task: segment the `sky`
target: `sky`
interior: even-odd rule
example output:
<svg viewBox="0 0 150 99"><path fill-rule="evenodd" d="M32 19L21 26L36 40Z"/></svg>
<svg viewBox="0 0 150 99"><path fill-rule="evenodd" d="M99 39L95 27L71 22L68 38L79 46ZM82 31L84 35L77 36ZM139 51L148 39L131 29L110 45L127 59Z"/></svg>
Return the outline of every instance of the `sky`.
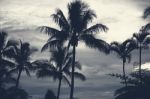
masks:
<svg viewBox="0 0 150 99"><path fill-rule="evenodd" d="M2 30L8 31L10 38L21 39L21 40L29 42L34 46L40 49L48 38L48 36L34 29L40 26L48 26L58 28L54 23L50 17L50 15L54 13L56 8L60 8L64 13L67 18L67 4L73 0L0 0L0 26ZM105 40L109 43L113 41L117 41L121 42L126 39L131 37L133 33L138 32L141 27L149 22L150 22L150 18L144 19L142 17L144 9L150 6L150 0L83 0L97 13L97 17L92 24L101 23L106 25L109 29L108 33L100 32L96 37ZM82 72L87 76L87 80L84 82L77 80L76 83L76 92L75 96L78 96L79 99L92 99L90 98L97 99L113 99L113 92L115 89L120 87L119 81L108 76L105 74L112 73L118 73L122 71L121 64L121 60L114 54L106 55L102 53L92 49L87 48L82 42L77 49L77 60L79 60L83 66ZM33 97L33 99L42 99L43 95L48 88L52 89L55 91L57 87L57 83L54 83L50 78L44 79L37 79L33 73L33 78L28 78L23 73L21 82L22 87L29 91ZM131 63L126 65L127 73L131 72L135 66L132 65L138 61L138 56L137 51L133 52L133 57ZM146 53L149 53L149 50L144 50L142 60L144 68L149 67L150 63L150 56ZM40 51L33 55L33 60L43 58L48 58L49 56L48 52L42 53ZM61 95L63 99L67 98L68 89L63 91ZM65 89L67 88L66 84L62 87Z"/></svg>

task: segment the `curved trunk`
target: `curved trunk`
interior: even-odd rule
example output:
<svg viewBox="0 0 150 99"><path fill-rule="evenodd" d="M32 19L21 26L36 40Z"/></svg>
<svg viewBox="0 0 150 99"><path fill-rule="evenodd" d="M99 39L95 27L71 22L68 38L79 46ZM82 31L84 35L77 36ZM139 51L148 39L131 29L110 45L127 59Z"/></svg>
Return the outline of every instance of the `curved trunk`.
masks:
<svg viewBox="0 0 150 99"><path fill-rule="evenodd" d="M57 99L59 99L60 93L61 84L62 80L62 73L59 79L58 89L57 94Z"/></svg>
<svg viewBox="0 0 150 99"><path fill-rule="evenodd" d="M123 77L125 81L125 86L127 87L126 75L125 70L125 62L123 58Z"/></svg>
<svg viewBox="0 0 150 99"><path fill-rule="evenodd" d="M70 95L70 99L73 99L74 87L74 75L75 67L74 69L75 65L75 58L76 50L76 46L74 44L73 49L73 56L72 67L72 71L71 84L71 88Z"/></svg>
<svg viewBox="0 0 150 99"><path fill-rule="evenodd" d="M19 72L16 83L16 88L18 88L19 84L19 82L22 70L19 70Z"/></svg>

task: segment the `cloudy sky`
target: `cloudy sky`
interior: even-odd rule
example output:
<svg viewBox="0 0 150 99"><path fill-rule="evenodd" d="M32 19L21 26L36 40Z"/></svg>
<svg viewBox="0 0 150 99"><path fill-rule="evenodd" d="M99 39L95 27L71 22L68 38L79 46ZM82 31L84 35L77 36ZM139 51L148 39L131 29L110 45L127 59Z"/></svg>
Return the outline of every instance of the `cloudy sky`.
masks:
<svg viewBox="0 0 150 99"><path fill-rule="evenodd" d="M56 8L61 8L67 17L67 6L66 8L67 3L71 2L73 0L0 0L0 25L1 29L6 30L9 32L11 38L20 39L24 41L29 41L32 45L37 47L40 49L45 42L48 38L48 36L37 31L34 31L36 27L45 25L58 28L53 22L49 16L54 13ZM110 30L106 33L100 33L97 37L105 40L110 43L112 41L117 41L121 42L130 37L131 37L134 32L138 32L141 26L145 25L146 23L150 22L150 18L146 19L142 19L144 9L150 6L150 0L82 0L88 3L91 9L95 10L98 18L94 20L92 24L99 23L99 22L105 24ZM107 56L97 51L89 49L82 44L78 48L77 53L77 57L83 65L83 72L87 77L87 81L83 82L77 80L76 87L76 92L75 96L78 96L79 99L92 99L90 98L97 99L113 99L113 91L120 86L118 81L106 75L106 74L114 72L121 72L122 68L121 67L121 61L113 54ZM22 87L27 89L32 94L34 98L39 99L43 99L38 97L42 97L44 92L49 88L55 90L56 88L51 80L45 79L40 80L35 77L31 78L27 78L27 77L23 75L22 82ZM128 73L132 71L134 67L133 66L134 62L138 61L138 54L133 54L133 59L131 63L126 66ZM143 63L146 67L149 65L150 57L147 53L150 51L143 51ZM34 56L33 54L33 59L45 58L49 57L47 53L41 53L37 52ZM62 93L62 97L66 99L68 96L68 89ZM64 89L67 88L64 84ZM137 53L136 51L133 53Z"/></svg>

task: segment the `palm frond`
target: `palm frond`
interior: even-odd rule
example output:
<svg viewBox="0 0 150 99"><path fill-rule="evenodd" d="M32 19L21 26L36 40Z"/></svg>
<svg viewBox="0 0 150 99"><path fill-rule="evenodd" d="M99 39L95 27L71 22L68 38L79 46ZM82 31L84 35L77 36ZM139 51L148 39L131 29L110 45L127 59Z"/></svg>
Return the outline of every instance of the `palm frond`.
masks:
<svg viewBox="0 0 150 99"><path fill-rule="evenodd" d="M120 43L116 42L112 42L110 45L110 51L112 52L116 52L117 54L121 54L120 49Z"/></svg>
<svg viewBox="0 0 150 99"><path fill-rule="evenodd" d="M87 26L91 21L92 23L92 21L96 16L96 15L93 10L90 9L86 11L83 15L83 20L81 24L82 24L82 28L84 29L88 27Z"/></svg>
<svg viewBox="0 0 150 99"><path fill-rule="evenodd" d="M102 31L106 32L108 29L105 25L101 24L97 24L95 25L94 25L87 29L82 32L85 34L89 34L98 33L96 32Z"/></svg>
<svg viewBox="0 0 150 99"><path fill-rule="evenodd" d="M53 70L41 69L39 70L38 70L36 74L38 78L48 77L59 78L60 77L60 73L56 71Z"/></svg>
<svg viewBox="0 0 150 99"><path fill-rule="evenodd" d="M148 32L149 29L150 31L150 23L149 23L145 25L144 28L144 32Z"/></svg>
<svg viewBox="0 0 150 99"><path fill-rule="evenodd" d="M76 61L75 64L75 68L79 69L80 71L82 68L82 67L79 61Z"/></svg>
<svg viewBox="0 0 150 99"><path fill-rule="evenodd" d="M6 45L6 49L7 47L11 47L12 45L12 47L18 45L18 41L11 39L9 39Z"/></svg>
<svg viewBox="0 0 150 99"><path fill-rule="evenodd" d="M52 63L51 65L48 60L37 60L33 62L32 61L32 65L35 67L37 68L35 69L47 69L56 70L56 66L55 68Z"/></svg>
<svg viewBox="0 0 150 99"><path fill-rule="evenodd" d="M25 73L26 71L27 76L31 77L31 76L30 72L28 68L25 68Z"/></svg>
<svg viewBox="0 0 150 99"><path fill-rule="evenodd" d="M62 42L60 40L56 39L54 40L52 40L48 42L42 47L41 52L42 52L50 48L55 48L60 45L63 45L61 44Z"/></svg>
<svg viewBox="0 0 150 99"><path fill-rule="evenodd" d="M150 37L147 37L144 42L144 45L150 44Z"/></svg>
<svg viewBox="0 0 150 99"><path fill-rule="evenodd" d="M145 9L143 17L146 18L150 15L150 7L149 7Z"/></svg>
<svg viewBox="0 0 150 99"><path fill-rule="evenodd" d="M46 33L46 34L51 36L56 34L60 34L60 31L54 28L53 28L46 26L42 26L37 28L42 32Z"/></svg>
<svg viewBox="0 0 150 99"><path fill-rule="evenodd" d="M55 23L57 23L61 29L68 31L69 30L69 26L68 22L63 13L60 9L56 9L56 14L53 14L51 15Z"/></svg>
<svg viewBox="0 0 150 99"><path fill-rule="evenodd" d="M69 86L70 88L71 86L71 84L69 80L66 76L63 75L62 77L62 81L63 79L65 83L66 81Z"/></svg>
<svg viewBox="0 0 150 99"><path fill-rule="evenodd" d="M133 38L135 38L138 42L139 40L139 34L137 33L133 33Z"/></svg>
<svg viewBox="0 0 150 99"><path fill-rule="evenodd" d="M16 67L14 68L12 68L12 69L8 71L8 75L11 75L13 73L18 73L18 71Z"/></svg>
<svg viewBox="0 0 150 99"><path fill-rule="evenodd" d="M11 67L11 68L15 66L15 63L7 59L2 59L1 61L1 65Z"/></svg>
<svg viewBox="0 0 150 99"><path fill-rule="evenodd" d="M80 39L83 41L84 41L84 42L87 46L91 48L98 49L98 50L103 52L107 54L109 53L109 44L104 41L100 39L96 39L93 35L89 34L85 34L83 35L82 35Z"/></svg>
<svg viewBox="0 0 150 99"><path fill-rule="evenodd" d="M78 72L74 72L74 76L79 79L83 81L87 80L86 79L86 78L83 74Z"/></svg>

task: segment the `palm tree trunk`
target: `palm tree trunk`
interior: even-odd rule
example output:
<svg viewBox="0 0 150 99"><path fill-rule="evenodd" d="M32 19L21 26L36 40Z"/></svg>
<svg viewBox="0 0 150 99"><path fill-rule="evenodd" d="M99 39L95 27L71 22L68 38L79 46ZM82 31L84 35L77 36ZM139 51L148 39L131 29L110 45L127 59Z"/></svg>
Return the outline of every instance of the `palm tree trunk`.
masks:
<svg viewBox="0 0 150 99"><path fill-rule="evenodd" d="M123 58L123 77L125 81L125 86L127 87L126 75L125 70L125 62Z"/></svg>
<svg viewBox="0 0 150 99"><path fill-rule="evenodd" d="M16 88L18 88L19 84L19 82L22 70L19 70L19 72L16 83Z"/></svg>
<svg viewBox="0 0 150 99"><path fill-rule="evenodd" d="M62 80L62 73L59 79L58 89L57 94L57 99L59 99L60 93L61 84Z"/></svg>
<svg viewBox="0 0 150 99"><path fill-rule="evenodd" d="M139 73L140 83L142 79L141 74L141 58L142 48L140 43L139 54Z"/></svg>
<svg viewBox="0 0 150 99"><path fill-rule="evenodd" d="M74 44L73 49L73 55L72 68L72 73L71 82L71 86L70 99L73 99L74 87L74 75L75 67L74 69L75 65L75 58L76 50L76 46Z"/></svg>

